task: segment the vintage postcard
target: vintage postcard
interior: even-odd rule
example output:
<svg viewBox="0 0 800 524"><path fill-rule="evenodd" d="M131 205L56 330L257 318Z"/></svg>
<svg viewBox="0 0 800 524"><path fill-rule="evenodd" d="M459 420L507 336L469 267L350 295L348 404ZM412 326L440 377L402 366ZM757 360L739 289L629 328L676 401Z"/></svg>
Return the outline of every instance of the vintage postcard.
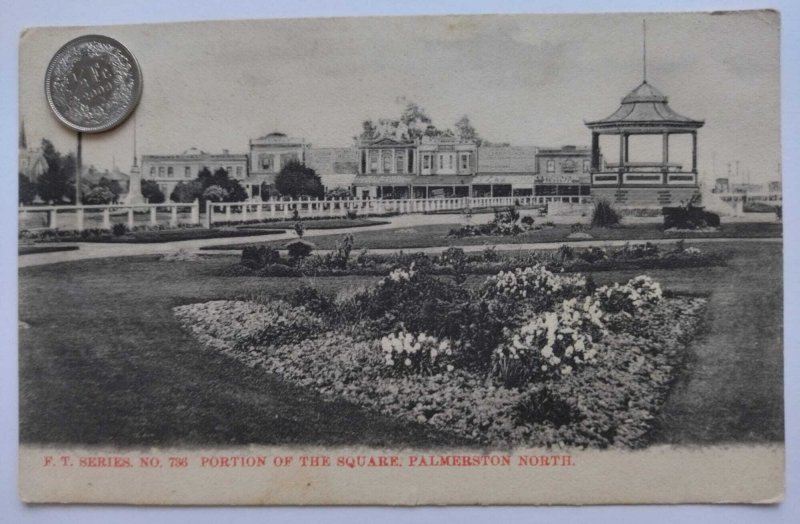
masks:
<svg viewBox="0 0 800 524"><path fill-rule="evenodd" d="M772 10L723 13L386 17L239 21L28 29L20 38L19 183L19 496L28 503L391 505L696 503L778 503L784 491L783 262L779 84L780 15Z"/></svg>

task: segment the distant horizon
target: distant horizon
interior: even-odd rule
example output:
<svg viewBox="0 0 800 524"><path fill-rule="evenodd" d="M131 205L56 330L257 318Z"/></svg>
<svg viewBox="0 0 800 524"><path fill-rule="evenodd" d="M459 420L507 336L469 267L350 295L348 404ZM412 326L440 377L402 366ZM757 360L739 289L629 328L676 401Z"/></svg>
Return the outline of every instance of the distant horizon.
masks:
<svg viewBox="0 0 800 524"><path fill-rule="evenodd" d="M133 124L137 123L138 157L153 154L178 154L193 147L209 152L249 153L248 140L273 132L304 138L315 147L350 147L364 119L397 118L408 100L424 108L438 128L450 128L465 113L483 139L515 146L560 147L564 145L589 146L591 134L583 122L612 114L621 99L642 81L641 19L647 19L647 80L668 96L671 107L680 114L707 121L699 133L699 166L703 181L725 178L741 184L749 172L752 184L780 180L778 19L765 12L722 16L702 14L594 15L529 15L273 20L119 26L91 29L119 39L135 53L144 70L144 93L136 115L108 134L84 135L83 164L112 169L112 161L125 173L133 159ZM20 111L30 148L47 136L63 154L75 150L76 135L57 122L45 104L40 76L53 52L67 40L86 31L79 28L26 32L21 50ZM740 178L726 171L739 160Z"/></svg>

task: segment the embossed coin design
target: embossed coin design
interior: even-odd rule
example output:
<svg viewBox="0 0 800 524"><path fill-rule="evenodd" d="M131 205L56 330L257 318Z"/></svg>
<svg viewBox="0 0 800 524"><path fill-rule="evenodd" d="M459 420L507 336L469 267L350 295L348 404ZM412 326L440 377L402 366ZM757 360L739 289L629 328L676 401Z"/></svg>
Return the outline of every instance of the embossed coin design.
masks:
<svg viewBox="0 0 800 524"><path fill-rule="evenodd" d="M72 40L61 47L51 60L45 76L45 90L48 102L58 119L67 126L79 132L95 133L111 129L123 122L134 110L140 98L142 89L142 74L138 63L130 51L118 41L104 35L85 35Z"/></svg>

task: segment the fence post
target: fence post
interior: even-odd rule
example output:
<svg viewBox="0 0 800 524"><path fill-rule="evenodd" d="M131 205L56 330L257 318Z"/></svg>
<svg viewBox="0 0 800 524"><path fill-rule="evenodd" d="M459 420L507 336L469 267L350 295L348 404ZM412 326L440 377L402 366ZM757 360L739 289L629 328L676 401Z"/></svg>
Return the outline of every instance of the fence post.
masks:
<svg viewBox="0 0 800 524"><path fill-rule="evenodd" d="M150 206L150 225L155 226L157 225L157 210L156 206L152 206L151 208Z"/></svg>
<svg viewBox="0 0 800 524"><path fill-rule="evenodd" d="M76 211L76 229L81 232L84 228L84 209L80 206Z"/></svg>
<svg viewBox="0 0 800 524"><path fill-rule="evenodd" d="M262 219L262 202L261 204L260 202L256 204L256 216L257 220L261 221Z"/></svg>
<svg viewBox="0 0 800 524"><path fill-rule="evenodd" d="M171 208L170 226L172 227L176 227L178 223L178 218L177 211L178 207L177 204L173 204Z"/></svg>
<svg viewBox="0 0 800 524"><path fill-rule="evenodd" d="M225 218L227 222L230 222L231 220L231 204L230 206L229 204L225 206Z"/></svg>
<svg viewBox="0 0 800 524"><path fill-rule="evenodd" d="M242 208L241 216L242 222L246 222L248 218L247 204L245 203L243 203L241 210Z"/></svg>
<svg viewBox="0 0 800 524"><path fill-rule="evenodd" d="M110 220L110 208L106 207L103 210L102 224L102 228L105 229L111 229Z"/></svg>
<svg viewBox="0 0 800 524"><path fill-rule="evenodd" d="M192 203L191 212L191 223L194 224L198 224L200 223L199 216L199 199L194 199L196 200Z"/></svg>
<svg viewBox="0 0 800 524"><path fill-rule="evenodd" d="M128 210L127 224L129 230L133 230L134 226L134 210L131 206Z"/></svg>
<svg viewBox="0 0 800 524"><path fill-rule="evenodd" d="M58 227L57 210L58 209L53 208L50 212L49 223L49 227L50 229L54 229Z"/></svg>
<svg viewBox="0 0 800 524"><path fill-rule="evenodd" d="M210 229L211 228L212 220L212 211L211 202L207 199L205 203L206 205L206 210L205 223L206 229Z"/></svg>

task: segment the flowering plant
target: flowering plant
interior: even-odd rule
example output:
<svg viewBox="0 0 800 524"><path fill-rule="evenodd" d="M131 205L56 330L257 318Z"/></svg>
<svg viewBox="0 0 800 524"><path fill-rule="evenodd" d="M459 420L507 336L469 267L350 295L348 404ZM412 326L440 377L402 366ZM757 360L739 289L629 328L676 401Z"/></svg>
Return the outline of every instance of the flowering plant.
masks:
<svg viewBox="0 0 800 524"><path fill-rule="evenodd" d="M406 331L399 331L383 337L380 342L383 351L385 364L395 373L400 375L421 374L435 375L447 371L453 371L454 367L451 363L454 344L447 339L439 339L423 332L415 335Z"/></svg>
<svg viewBox="0 0 800 524"><path fill-rule="evenodd" d="M568 375L582 366L596 362L597 352L593 344L596 340L607 334L603 312L598 301L590 296L580 300L576 298L565 300L556 311L545 313L534 318L509 335L510 342L499 346L495 351L494 372L508 385L519 385L527 383L534 377L559 376Z"/></svg>
<svg viewBox="0 0 800 524"><path fill-rule="evenodd" d="M484 296L489 297L503 296L510 298L533 301L543 309L548 307L555 299L576 294L586 286L586 279L581 275L568 276L555 274L542 265L536 265L505 272L502 271L495 276L488 277L484 284Z"/></svg>
<svg viewBox="0 0 800 524"><path fill-rule="evenodd" d="M644 275L640 275L623 285L616 283L612 286L604 286L596 290L594 295L599 302L602 309L609 313L626 312L632 314L645 307L658 303L663 298L663 293L659 283Z"/></svg>

